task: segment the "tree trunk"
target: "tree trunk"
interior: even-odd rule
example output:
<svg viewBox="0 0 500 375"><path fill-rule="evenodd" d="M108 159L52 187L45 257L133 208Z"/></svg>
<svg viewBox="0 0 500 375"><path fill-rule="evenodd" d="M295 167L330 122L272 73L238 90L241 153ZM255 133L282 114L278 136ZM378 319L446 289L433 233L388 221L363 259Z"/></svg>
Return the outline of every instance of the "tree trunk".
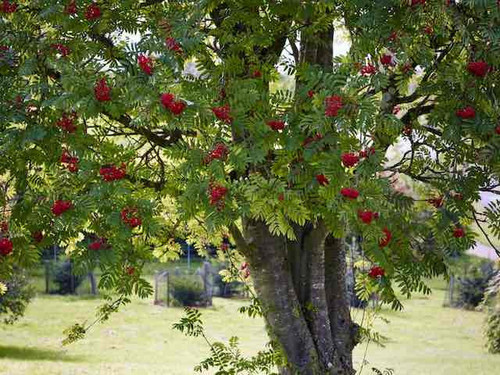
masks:
<svg viewBox="0 0 500 375"><path fill-rule="evenodd" d="M234 227L232 231L238 246L249 261L252 277L257 295L262 305L269 333L273 341L282 351L288 364L280 370L282 375L316 375L320 374L351 375L355 373L352 364L352 350L355 343L356 333L349 315L349 303L346 286L345 253L341 241L330 238L326 227L320 222L315 225L308 223L302 227L296 227L297 241L292 241L271 234L267 225L263 221L245 219L243 235L237 233Z"/></svg>

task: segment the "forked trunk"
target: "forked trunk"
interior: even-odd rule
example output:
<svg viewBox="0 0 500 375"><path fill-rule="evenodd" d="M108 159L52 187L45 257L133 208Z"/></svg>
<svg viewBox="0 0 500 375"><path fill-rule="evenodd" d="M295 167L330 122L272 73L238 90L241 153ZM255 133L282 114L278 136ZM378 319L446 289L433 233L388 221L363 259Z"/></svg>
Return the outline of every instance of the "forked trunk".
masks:
<svg viewBox="0 0 500 375"><path fill-rule="evenodd" d="M288 365L281 369L281 374L315 375L320 374L351 375L355 373L352 364L352 350L356 341L356 329L350 318L345 276L346 272L345 254L341 241L329 237L326 228L320 223L314 227L309 223L302 227L295 227L297 241L290 241L281 236L273 236L264 222L255 220L245 220L243 237L236 238L238 245L249 261L252 277L257 295L263 307L268 330L273 341L280 347L286 358Z"/></svg>

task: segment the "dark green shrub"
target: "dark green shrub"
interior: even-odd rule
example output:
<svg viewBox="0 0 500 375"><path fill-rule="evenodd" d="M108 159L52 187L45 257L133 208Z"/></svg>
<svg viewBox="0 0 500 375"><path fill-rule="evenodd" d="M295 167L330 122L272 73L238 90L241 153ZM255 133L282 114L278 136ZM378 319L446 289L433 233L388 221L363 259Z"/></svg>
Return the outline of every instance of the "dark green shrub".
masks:
<svg viewBox="0 0 500 375"><path fill-rule="evenodd" d="M12 278L3 283L7 286L7 292L0 296L0 314L3 318L3 321L7 324L12 324L21 317L23 316L24 312L34 293L33 288L29 285L29 281L24 271L20 270L15 270L12 275Z"/></svg>
<svg viewBox="0 0 500 375"><path fill-rule="evenodd" d="M57 264L54 268L54 274L53 279L54 283L58 286L55 292L57 294L75 294L76 290L83 280L83 276L75 275L73 271L73 266L70 260L65 261Z"/></svg>
<svg viewBox="0 0 500 375"><path fill-rule="evenodd" d="M194 277L184 276L176 277L171 279L171 292L174 299L179 305L186 306L203 306L207 304L207 299L205 291L202 282L198 278Z"/></svg>
<svg viewBox="0 0 500 375"><path fill-rule="evenodd" d="M463 307L468 309L472 309L478 306L483 301L488 284L494 273L493 263L489 262L488 263L484 263L479 267L471 272L470 276L459 278L459 294L457 304L459 307Z"/></svg>

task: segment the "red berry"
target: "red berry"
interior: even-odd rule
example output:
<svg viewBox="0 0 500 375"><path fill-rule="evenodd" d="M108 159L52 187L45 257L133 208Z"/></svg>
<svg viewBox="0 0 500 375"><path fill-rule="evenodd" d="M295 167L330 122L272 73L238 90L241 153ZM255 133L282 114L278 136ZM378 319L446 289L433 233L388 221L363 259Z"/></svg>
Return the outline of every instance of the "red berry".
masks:
<svg viewBox="0 0 500 375"><path fill-rule="evenodd" d="M3 1L0 5L0 13L12 13L16 12L17 8L17 4L15 3L11 3L11 2L7 0L3 0Z"/></svg>
<svg viewBox="0 0 500 375"><path fill-rule="evenodd" d="M357 199L357 198L359 195L359 191L353 188L342 188L340 192L344 197L352 200Z"/></svg>
<svg viewBox="0 0 500 375"><path fill-rule="evenodd" d="M392 233L386 228L385 228L381 231L383 231L385 235L379 242L379 247L381 247L382 248L387 246L390 242L392 238Z"/></svg>
<svg viewBox="0 0 500 375"><path fill-rule="evenodd" d="M443 206L443 198L442 196L438 196L440 197L431 198L427 200L428 203L432 205L436 208L439 208Z"/></svg>
<svg viewBox="0 0 500 375"><path fill-rule="evenodd" d="M142 224L142 220L140 218L134 217L130 219L129 224L132 228L134 228L140 226Z"/></svg>
<svg viewBox="0 0 500 375"><path fill-rule="evenodd" d="M491 69L491 68L485 61L479 60L480 61L473 62L469 62L467 66L467 70L472 74L478 77L485 77L487 74Z"/></svg>
<svg viewBox="0 0 500 375"><path fill-rule="evenodd" d="M6 256L12 253L13 249L13 244L11 240L5 237L0 239L0 254L4 256Z"/></svg>
<svg viewBox="0 0 500 375"><path fill-rule="evenodd" d="M9 226L7 222L6 221L2 221L0 224L0 232L8 232L9 228Z"/></svg>
<svg viewBox="0 0 500 375"><path fill-rule="evenodd" d="M209 161L216 159L222 159L226 157L229 151L227 147L224 143L218 143L209 155Z"/></svg>
<svg viewBox="0 0 500 375"><path fill-rule="evenodd" d="M278 196L278 200L280 201L284 201L285 199L285 195L282 193L281 192Z"/></svg>
<svg viewBox="0 0 500 375"><path fill-rule="evenodd" d="M61 215L65 212L73 207L73 205L71 201L60 200L56 200L53 204L51 209L52 213L56 216L60 216Z"/></svg>
<svg viewBox="0 0 500 375"><path fill-rule="evenodd" d="M358 216L362 222L366 224L370 224L375 217L375 215L373 211L367 210L359 210L358 212Z"/></svg>
<svg viewBox="0 0 500 375"><path fill-rule="evenodd" d="M220 203L225 197L226 193L227 194L228 190L227 188L221 185L215 184L210 187L209 195L209 199L210 205L216 205Z"/></svg>
<svg viewBox="0 0 500 375"><path fill-rule="evenodd" d="M224 105L226 106L214 107L213 106L212 111L217 118L218 119L222 121L227 123L231 123L233 119L231 115L230 114L230 109L229 105Z"/></svg>
<svg viewBox="0 0 500 375"><path fill-rule="evenodd" d="M359 161L359 156L353 153L343 153L341 156L341 158L342 162L345 167L352 167L356 165Z"/></svg>
<svg viewBox="0 0 500 375"><path fill-rule="evenodd" d="M42 242L44 238L44 236L42 232L41 231L37 231L33 233L32 232L32 237L35 242L38 243Z"/></svg>
<svg viewBox="0 0 500 375"><path fill-rule="evenodd" d="M374 279L383 277L384 275L385 277L385 270L381 267L377 266L373 266L375 267L372 267L368 274L369 277Z"/></svg>
<svg viewBox="0 0 500 375"><path fill-rule="evenodd" d="M176 53L182 53L182 49L178 42L173 38L171 37L167 37L165 41L166 43L167 48L171 51L175 52Z"/></svg>
<svg viewBox="0 0 500 375"><path fill-rule="evenodd" d="M153 60L150 58L144 55L140 54L137 59L139 67L144 73L148 75L152 75L153 73Z"/></svg>
<svg viewBox="0 0 500 375"><path fill-rule="evenodd" d="M424 28L424 33L429 34L427 35L432 35L434 32L434 30L432 26L429 25Z"/></svg>
<svg viewBox="0 0 500 375"><path fill-rule="evenodd" d="M329 179L323 174L319 174L315 176L318 183L322 186L325 186L329 184Z"/></svg>
<svg viewBox="0 0 500 375"><path fill-rule="evenodd" d="M51 47L52 48L61 54L62 57L65 57L69 55L71 51L68 47L62 44L58 43L59 44L52 44Z"/></svg>
<svg viewBox="0 0 500 375"><path fill-rule="evenodd" d="M252 73L252 78L258 78L262 77L262 74L260 70L254 70Z"/></svg>
<svg viewBox="0 0 500 375"><path fill-rule="evenodd" d="M363 66L360 70L361 75L366 76L368 76L373 75L377 73L377 68L374 66L370 64L366 64L368 65Z"/></svg>
<svg viewBox="0 0 500 375"><path fill-rule="evenodd" d="M170 104L169 108L172 114L176 115L180 115L184 111L186 107L186 103L182 101L175 101Z"/></svg>
<svg viewBox="0 0 500 375"><path fill-rule="evenodd" d="M68 166L68 170L73 173L78 172L79 169L78 164L72 163L71 162Z"/></svg>
<svg viewBox="0 0 500 375"><path fill-rule="evenodd" d="M280 120L269 120L268 122L267 120L267 124L273 131L283 130L285 126L285 122Z"/></svg>
<svg viewBox="0 0 500 375"><path fill-rule="evenodd" d="M64 13L69 15L76 14L77 12L76 0L70 0L66 6L65 5Z"/></svg>
<svg viewBox="0 0 500 375"><path fill-rule="evenodd" d="M427 0L411 0L411 6L421 5L425 5L426 1Z"/></svg>
<svg viewBox="0 0 500 375"><path fill-rule="evenodd" d="M95 98L99 101L110 101L111 99L110 92L111 94L111 89L108 85L106 79L107 78L101 78L96 84L94 88L94 90Z"/></svg>
<svg viewBox="0 0 500 375"><path fill-rule="evenodd" d="M172 103L173 103L175 98L174 94L170 93L162 93L160 99L161 103L164 107L168 109Z"/></svg>
<svg viewBox="0 0 500 375"><path fill-rule="evenodd" d="M394 42L398 40L399 38L399 37L396 31L392 31L388 38L388 41L390 41Z"/></svg>
<svg viewBox="0 0 500 375"><path fill-rule="evenodd" d="M70 113L72 114L63 113L61 118L56 122L56 125L69 133L73 133L76 131L77 127L74 122L77 118L77 114L74 112Z"/></svg>
<svg viewBox="0 0 500 375"><path fill-rule="evenodd" d="M371 155L374 155L376 151L374 147L371 147L366 150L362 150L359 152L359 156L363 158L367 158Z"/></svg>
<svg viewBox="0 0 500 375"><path fill-rule="evenodd" d="M464 119L471 119L475 117L476 115L475 109L473 107L469 106L467 106L456 111L456 115L461 118Z"/></svg>
<svg viewBox="0 0 500 375"><path fill-rule="evenodd" d="M129 266L127 267L126 268L126 273L131 276L135 274L135 267Z"/></svg>
<svg viewBox="0 0 500 375"><path fill-rule="evenodd" d="M465 236L465 232L463 228L456 227L453 232L453 237L458 238L463 238Z"/></svg>
<svg viewBox="0 0 500 375"><path fill-rule="evenodd" d="M93 20L97 19L101 17L101 11L97 4L93 3L87 7L87 8L85 12L85 18L88 20Z"/></svg>
<svg viewBox="0 0 500 375"><path fill-rule="evenodd" d="M138 215L137 209L135 208L126 208L121 211L121 220L132 228L138 227L138 226L142 225L142 221Z"/></svg>
<svg viewBox="0 0 500 375"><path fill-rule="evenodd" d="M334 117L338 115L338 111L343 107L342 97L337 95L333 95L325 98L325 115L329 117Z"/></svg>
<svg viewBox="0 0 500 375"><path fill-rule="evenodd" d="M315 93L313 90L308 90L307 94L309 98L310 98L314 97Z"/></svg>
<svg viewBox="0 0 500 375"><path fill-rule="evenodd" d="M395 66L396 64L395 60L393 55L389 54L384 54L380 59L381 64L385 66Z"/></svg>
<svg viewBox="0 0 500 375"><path fill-rule="evenodd" d="M118 168L115 166L104 166L100 168L99 173L103 179L104 181L108 182L118 180L120 180L126 177L126 167L124 163L123 162L120 168Z"/></svg>
<svg viewBox="0 0 500 375"><path fill-rule="evenodd" d="M499 135L500 135L500 125L497 125L497 127L495 129L496 134Z"/></svg>
<svg viewBox="0 0 500 375"><path fill-rule="evenodd" d="M412 126L407 124L407 125L404 126L402 131L404 135L408 136L412 136L411 135L413 131L413 130Z"/></svg>

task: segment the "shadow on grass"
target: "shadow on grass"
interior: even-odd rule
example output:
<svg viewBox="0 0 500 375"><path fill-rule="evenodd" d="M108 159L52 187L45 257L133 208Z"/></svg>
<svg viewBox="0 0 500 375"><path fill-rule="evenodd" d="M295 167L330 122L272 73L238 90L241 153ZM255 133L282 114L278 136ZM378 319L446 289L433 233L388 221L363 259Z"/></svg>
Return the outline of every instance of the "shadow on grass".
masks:
<svg viewBox="0 0 500 375"><path fill-rule="evenodd" d="M77 362L81 361L81 358L74 356L67 355L62 351L53 350L45 349L40 349L31 347L27 347L11 346L0 345L0 359L14 359L24 361L49 361L72 362Z"/></svg>

